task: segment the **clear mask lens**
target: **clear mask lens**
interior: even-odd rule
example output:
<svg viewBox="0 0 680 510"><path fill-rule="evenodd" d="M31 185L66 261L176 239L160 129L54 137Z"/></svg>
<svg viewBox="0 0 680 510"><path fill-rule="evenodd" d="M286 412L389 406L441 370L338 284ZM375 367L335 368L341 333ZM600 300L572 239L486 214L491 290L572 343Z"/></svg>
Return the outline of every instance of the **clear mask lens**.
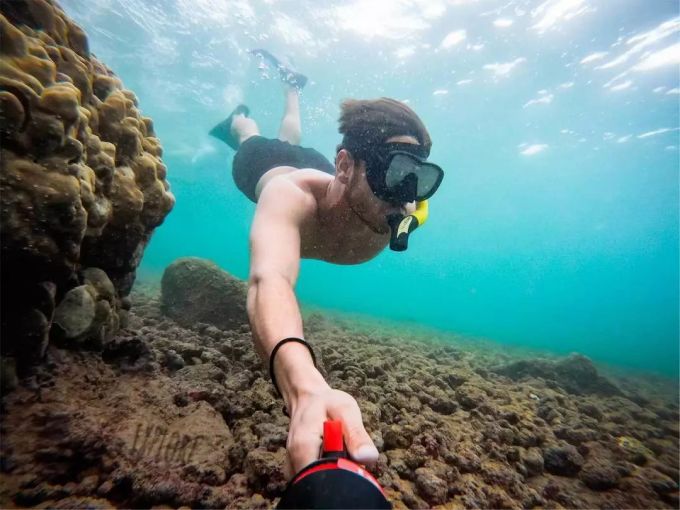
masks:
<svg viewBox="0 0 680 510"><path fill-rule="evenodd" d="M422 200L432 195L441 181L443 172L438 166L431 163L424 162L410 155L402 153L397 153L392 156L385 176L385 184L388 190L397 190L407 188L412 188L412 182L414 178L416 182L414 199Z"/></svg>

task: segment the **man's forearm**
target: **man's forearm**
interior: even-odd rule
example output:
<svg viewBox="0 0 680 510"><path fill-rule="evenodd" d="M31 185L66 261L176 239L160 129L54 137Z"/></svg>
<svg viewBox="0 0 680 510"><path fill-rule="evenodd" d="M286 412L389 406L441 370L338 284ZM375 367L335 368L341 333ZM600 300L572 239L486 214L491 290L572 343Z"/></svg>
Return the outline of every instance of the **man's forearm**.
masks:
<svg viewBox="0 0 680 510"><path fill-rule="evenodd" d="M270 355L277 342L286 337L303 337L303 328L301 315L293 289L288 280L277 275L251 279L248 290L247 307L253 338L257 352L265 363L269 362ZM297 343L290 342L282 346L277 353L274 369L278 384L288 404L302 392L312 390L326 384L320 373L314 368L312 359L306 347Z"/></svg>

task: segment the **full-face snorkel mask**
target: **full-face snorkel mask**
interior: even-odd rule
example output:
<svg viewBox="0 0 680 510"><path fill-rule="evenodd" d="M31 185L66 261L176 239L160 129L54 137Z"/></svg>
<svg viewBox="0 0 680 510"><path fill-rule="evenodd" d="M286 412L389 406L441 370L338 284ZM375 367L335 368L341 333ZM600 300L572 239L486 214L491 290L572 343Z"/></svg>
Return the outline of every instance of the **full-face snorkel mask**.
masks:
<svg viewBox="0 0 680 510"><path fill-rule="evenodd" d="M426 221L428 214L428 200L437 190L443 179L443 170L437 165L426 161L429 152L424 146L408 143L391 142L367 147L348 147L344 144L338 147L338 151L344 147L357 157L365 161L367 181L372 191L378 198L394 205L416 202L416 211L410 215L391 214L387 218L392 232L390 248L395 251L407 250L409 234Z"/></svg>

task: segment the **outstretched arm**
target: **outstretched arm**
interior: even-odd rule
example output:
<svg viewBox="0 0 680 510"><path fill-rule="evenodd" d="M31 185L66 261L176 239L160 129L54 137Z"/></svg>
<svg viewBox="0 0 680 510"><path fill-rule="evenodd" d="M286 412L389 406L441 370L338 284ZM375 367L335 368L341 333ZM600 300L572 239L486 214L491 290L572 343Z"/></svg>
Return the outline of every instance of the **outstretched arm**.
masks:
<svg viewBox="0 0 680 510"><path fill-rule="evenodd" d="M266 364L274 347L281 339L292 336L302 338L303 332L301 315L294 292L300 265L300 229L305 216L314 214L316 203L283 175L274 178L265 186L259 198L250 237L251 261L247 306L255 347ZM310 463L318 459L324 420L341 420L350 456L360 463L372 464L378 460L378 452L363 425L360 409L355 399L347 393L330 388L319 371L315 368L311 356L305 346L293 342L284 344L276 354L274 372L288 409L291 419L287 442L288 462L286 469L288 478Z"/></svg>
<svg viewBox="0 0 680 510"><path fill-rule="evenodd" d="M251 253L247 308L256 349L263 361L267 363L272 350L278 341L287 337L303 338L303 329L301 315L294 291L299 272L300 258L300 229L303 219L315 206L312 199L286 178L274 178L264 189L259 198L250 234L250 249ZM281 391L288 406L301 391L327 386L322 376L314 366L310 355L305 346L295 343L287 343L281 347L276 356L274 370Z"/></svg>

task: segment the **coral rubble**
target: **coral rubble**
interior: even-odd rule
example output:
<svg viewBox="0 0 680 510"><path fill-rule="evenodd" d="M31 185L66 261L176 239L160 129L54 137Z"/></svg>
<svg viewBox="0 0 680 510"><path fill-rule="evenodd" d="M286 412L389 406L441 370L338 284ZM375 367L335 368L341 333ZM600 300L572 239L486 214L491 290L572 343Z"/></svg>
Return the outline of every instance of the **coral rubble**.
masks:
<svg viewBox="0 0 680 510"><path fill-rule="evenodd" d="M448 338L423 337L402 328L393 334L381 327L355 324L316 313L305 316L305 337L314 345L322 372L334 388L350 392L358 401L366 428L381 453L377 464L371 468L396 508L678 508L678 392L659 394L643 379L629 379L648 402L642 407L624 395L576 394L550 380L532 377L516 381L486 368L501 362L516 362L507 353ZM93 507L139 507L272 508L285 487L284 466L289 421L254 350L247 324L224 329L210 323L218 314L186 327L164 314L160 290L141 287L134 292L129 326L107 344L102 357L96 352L78 353L49 346L46 364L36 377L34 387L23 385L6 397L1 462L5 483L0 504L64 508L87 504ZM612 376L608 383L618 387L622 381Z"/></svg>

